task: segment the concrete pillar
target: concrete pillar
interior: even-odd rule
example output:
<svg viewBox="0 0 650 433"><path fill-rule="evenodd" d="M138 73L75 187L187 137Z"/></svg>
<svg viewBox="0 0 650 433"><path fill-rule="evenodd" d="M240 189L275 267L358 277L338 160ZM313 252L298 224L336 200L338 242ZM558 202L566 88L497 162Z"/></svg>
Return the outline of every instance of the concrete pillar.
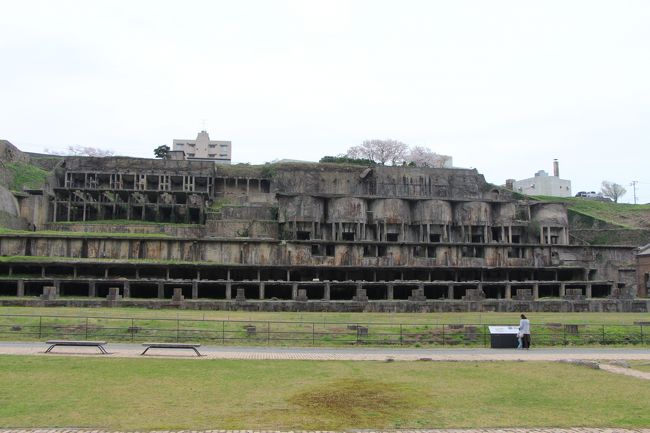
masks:
<svg viewBox="0 0 650 433"><path fill-rule="evenodd" d="M25 280L20 279L18 280L17 281L17 296L19 297L23 297L25 296L24 281Z"/></svg>
<svg viewBox="0 0 650 433"><path fill-rule="evenodd" d="M534 300L538 300L539 298L539 284L537 283L536 282L533 286L533 298Z"/></svg>
<svg viewBox="0 0 650 433"><path fill-rule="evenodd" d="M160 282L158 283L157 292L157 298L162 299L164 298L164 283Z"/></svg>
<svg viewBox="0 0 650 433"><path fill-rule="evenodd" d="M541 226L540 224L540 230L539 234L540 244L544 244L544 226Z"/></svg>
<svg viewBox="0 0 650 433"><path fill-rule="evenodd" d="M512 227L510 224L508 227L508 243L512 243Z"/></svg>
<svg viewBox="0 0 650 433"><path fill-rule="evenodd" d="M191 297L193 299L198 299L198 282L197 280L193 280L192 282Z"/></svg>
<svg viewBox="0 0 650 433"><path fill-rule="evenodd" d="M264 282L260 282L259 285L259 299L261 300L265 299L265 284Z"/></svg>
<svg viewBox="0 0 650 433"><path fill-rule="evenodd" d="M389 283L387 286L387 299L389 300L393 300L394 298L394 288L393 284Z"/></svg>
<svg viewBox="0 0 650 433"><path fill-rule="evenodd" d="M92 281L89 282L88 293L88 297L95 297L97 296L96 289L96 282Z"/></svg>
<svg viewBox="0 0 650 433"><path fill-rule="evenodd" d="M448 284L448 291L447 298L451 300L455 299L454 298L454 285L452 284Z"/></svg>
<svg viewBox="0 0 650 433"><path fill-rule="evenodd" d="M512 287L511 283L507 283L505 287L505 299L512 299Z"/></svg>
<svg viewBox="0 0 650 433"><path fill-rule="evenodd" d="M226 283L226 287L225 291L226 299L229 300L232 298L232 283L231 281L227 281Z"/></svg>
<svg viewBox="0 0 650 433"><path fill-rule="evenodd" d="M551 226L547 227L547 244L551 245L551 227L549 227Z"/></svg>
<svg viewBox="0 0 650 433"><path fill-rule="evenodd" d="M123 286L123 297L125 298L129 298L131 297L130 290L130 282L128 281L124 281Z"/></svg>
<svg viewBox="0 0 650 433"><path fill-rule="evenodd" d="M292 285L292 300L296 300L297 299L298 291L298 283L296 282L295 281Z"/></svg>
<svg viewBox="0 0 650 433"><path fill-rule="evenodd" d="M324 293L324 300L330 301L330 282L325 282Z"/></svg>
<svg viewBox="0 0 650 433"><path fill-rule="evenodd" d="M564 297L565 296L565 292L566 286L564 282L561 282L560 284L559 295L560 297Z"/></svg>
<svg viewBox="0 0 650 433"><path fill-rule="evenodd" d="M592 283L588 282L586 285L586 292L585 294L586 298L592 298Z"/></svg>

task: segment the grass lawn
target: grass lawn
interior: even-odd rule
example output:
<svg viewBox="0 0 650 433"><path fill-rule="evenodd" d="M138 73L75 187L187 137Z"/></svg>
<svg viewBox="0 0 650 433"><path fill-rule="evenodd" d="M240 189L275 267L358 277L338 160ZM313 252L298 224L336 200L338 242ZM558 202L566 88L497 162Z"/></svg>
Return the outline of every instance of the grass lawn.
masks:
<svg viewBox="0 0 650 433"><path fill-rule="evenodd" d="M293 321L358 323L446 324L518 324L520 313L495 313L491 312L475 313L353 313L265 312L176 310L137 308L87 308L65 307L0 307L0 315L18 314L23 315L37 315L97 317L148 318L235 320L248 321ZM533 325L544 323L632 325L636 322L648 320L648 313L526 313ZM6 299L15 299L14 296Z"/></svg>
<svg viewBox="0 0 650 433"><path fill-rule="evenodd" d="M631 361L630 364L631 368L644 372L650 373L650 362L646 361Z"/></svg>
<svg viewBox="0 0 650 433"><path fill-rule="evenodd" d="M650 415L647 404L650 399L650 389L645 381L568 364L533 362L466 362L444 363L422 362L346 362L124 359L26 356L0 356L0 427L81 427L130 430L177 429L220 429L337 430L353 428L556 427L640 427L650 425Z"/></svg>

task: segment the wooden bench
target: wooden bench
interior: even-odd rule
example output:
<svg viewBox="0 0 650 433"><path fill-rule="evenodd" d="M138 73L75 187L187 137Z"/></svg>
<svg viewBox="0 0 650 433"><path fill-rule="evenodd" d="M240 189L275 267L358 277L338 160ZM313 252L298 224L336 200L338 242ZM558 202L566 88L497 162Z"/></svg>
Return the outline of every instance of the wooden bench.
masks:
<svg viewBox="0 0 650 433"><path fill-rule="evenodd" d="M64 340L50 340L45 342L51 346L44 352L49 354L54 347L59 346L84 347L97 347L103 355L108 353L103 346L108 343L105 341L86 341Z"/></svg>
<svg viewBox="0 0 650 433"><path fill-rule="evenodd" d="M142 347L143 346L147 348L141 353L141 356L146 354L148 350L152 348L157 349L193 349L197 356L204 356L199 352L197 348L201 346L201 344L181 343L142 343Z"/></svg>

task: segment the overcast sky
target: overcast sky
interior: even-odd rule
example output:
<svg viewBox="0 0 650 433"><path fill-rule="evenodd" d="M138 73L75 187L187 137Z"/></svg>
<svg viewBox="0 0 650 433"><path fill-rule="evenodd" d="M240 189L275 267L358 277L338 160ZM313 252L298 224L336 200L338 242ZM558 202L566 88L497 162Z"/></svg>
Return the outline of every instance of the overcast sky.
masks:
<svg viewBox="0 0 650 433"><path fill-rule="evenodd" d="M369 138L391 138L453 156L455 166L476 168L491 182L502 185L506 178L525 179L541 169L552 172L552 160L559 158L561 178L571 179L573 192L599 190L602 179L618 182L629 188L622 201L633 202L631 182L637 180L639 202L650 202L650 1L521 1L243 1L0 1L0 136L24 150L64 149L69 145L94 146L130 156L153 157L152 149L176 138L194 138L204 124L212 139L233 141L233 162L261 163L284 158L316 161L325 155L337 155Z"/></svg>

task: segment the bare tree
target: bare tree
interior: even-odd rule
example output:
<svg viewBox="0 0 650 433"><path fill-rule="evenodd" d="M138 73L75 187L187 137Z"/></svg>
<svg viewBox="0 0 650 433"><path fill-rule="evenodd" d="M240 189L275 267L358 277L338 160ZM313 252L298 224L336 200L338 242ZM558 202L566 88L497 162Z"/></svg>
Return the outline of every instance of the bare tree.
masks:
<svg viewBox="0 0 650 433"><path fill-rule="evenodd" d="M623 196L627 191L622 185L613 182L607 181L603 181L601 185L601 189L602 195L611 199L617 204L619 198Z"/></svg>
<svg viewBox="0 0 650 433"><path fill-rule="evenodd" d="M414 165L418 167L423 167L442 168L451 166L451 158L452 157L435 153L431 149L420 146L415 146L410 149L406 158L406 162Z"/></svg>
<svg viewBox="0 0 650 433"><path fill-rule="evenodd" d="M77 156L105 157L114 155L114 152L110 150L106 150L92 147L81 146L77 145L75 146L69 145L66 151L62 151L45 149L45 153L56 155Z"/></svg>
<svg viewBox="0 0 650 433"><path fill-rule="evenodd" d="M363 159L368 159L380 165L385 165L388 163L395 165L401 164L405 161L405 157L408 147L407 145L399 141L391 139L379 140L381 139L375 139L371 140L366 140L360 145L351 147L347 152L345 156L352 158Z"/></svg>

